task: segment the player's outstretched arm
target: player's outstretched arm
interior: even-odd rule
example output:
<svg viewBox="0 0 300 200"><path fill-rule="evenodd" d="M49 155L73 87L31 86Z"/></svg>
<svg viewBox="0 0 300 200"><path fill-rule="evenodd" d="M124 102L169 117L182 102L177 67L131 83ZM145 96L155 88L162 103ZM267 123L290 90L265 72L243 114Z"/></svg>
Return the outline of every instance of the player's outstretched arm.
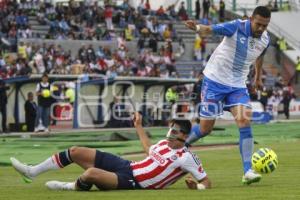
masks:
<svg viewBox="0 0 300 200"><path fill-rule="evenodd" d="M185 181L186 184L189 189L199 189L197 190L210 189L211 187L211 182L207 176L206 177L199 181L198 180L198 184L192 177L187 177Z"/></svg>
<svg viewBox="0 0 300 200"><path fill-rule="evenodd" d="M213 33L212 28L211 26L206 25L198 24L194 21L193 20L189 20L184 23L186 26L187 27L192 30L200 34L201 35L208 35Z"/></svg>
<svg viewBox="0 0 300 200"><path fill-rule="evenodd" d="M151 145L151 142L148 136L145 132L145 131L142 126L142 117L140 113L139 112L135 112L134 115L133 122L140 140L145 152L146 152L147 156L149 153L149 149Z"/></svg>

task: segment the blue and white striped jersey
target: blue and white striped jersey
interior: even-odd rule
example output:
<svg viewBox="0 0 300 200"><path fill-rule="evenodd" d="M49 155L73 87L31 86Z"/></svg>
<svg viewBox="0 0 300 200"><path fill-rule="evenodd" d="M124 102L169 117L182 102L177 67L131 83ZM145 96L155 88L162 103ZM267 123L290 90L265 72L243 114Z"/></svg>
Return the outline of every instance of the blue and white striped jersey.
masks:
<svg viewBox="0 0 300 200"><path fill-rule="evenodd" d="M270 39L266 30L260 38L256 38L252 37L250 20L234 20L226 23L218 24L212 26L213 32L214 34L223 35L225 36L223 40L215 50L209 60L205 68L204 73L205 76L210 79L221 84L233 87L246 88L246 82L250 67L256 60L260 56L264 53L269 45Z"/></svg>

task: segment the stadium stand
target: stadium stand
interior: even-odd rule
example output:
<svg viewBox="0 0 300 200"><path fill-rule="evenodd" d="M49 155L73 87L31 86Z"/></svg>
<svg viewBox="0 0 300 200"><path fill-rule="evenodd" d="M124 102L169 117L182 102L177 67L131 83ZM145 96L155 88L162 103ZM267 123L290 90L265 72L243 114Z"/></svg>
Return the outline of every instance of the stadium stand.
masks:
<svg viewBox="0 0 300 200"><path fill-rule="evenodd" d="M1 7L6 9L1 9L1 47L0 62L0 76L5 79L44 73L45 72L58 75L79 74L92 74L105 75L111 78L122 76L130 76L171 78L197 78L203 69L212 51L218 44L222 38L212 36L204 38L196 38L193 32L185 28L182 19L189 17L193 20L193 13L188 11L194 10L194 5L187 5L187 9L178 1L162 1L164 12L159 4L150 3L151 9L146 9L136 1L124 1L113 3L106 1L53 1L53 3L32 1L23 1L19 4L8 1L2 1ZM299 54L299 34L290 34L299 31L288 25L287 19L295 24L299 13L288 10L298 11L299 4L295 1L283 1L282 5L275 5L275 1L247 1L241 0L234 6L231 1L225 1L226 9L225 19L229 20L242 17L250 12L258 5L268 5L273 12L269 30L271 34L272 42L265 57L264 74L265 91L257 95L252 86L253 70L250 75L248 85L252 100L259 100L264 104L264 99L260 96L266 92L269 101L281 102L284 91L289 91L289 96L296 97L300 90L300 86L293 83L296 58ZM209 11L209 19L201 18L199 22L205 24L218 23L218 4L212 4ZM278 51L277 40L283 36L287 42L287 50ZM106 19L110 13L113 8L112 24L107 26ZM196 55L196 46L201 50ZM265 110L269 108L264 106ZM129 5L133 5L132 9Z"/></svg>

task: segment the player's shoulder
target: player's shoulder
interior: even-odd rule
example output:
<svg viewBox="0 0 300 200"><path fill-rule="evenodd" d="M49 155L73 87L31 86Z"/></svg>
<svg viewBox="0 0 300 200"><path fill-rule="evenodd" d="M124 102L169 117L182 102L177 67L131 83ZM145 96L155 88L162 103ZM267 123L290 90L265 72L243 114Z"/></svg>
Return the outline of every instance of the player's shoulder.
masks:
<svg viewBox="0 0 300 200"><path fill-rule="evenodd" d="M235 20L228 21L223 23L219 23L212 26L219 27L227 27L225 28L230 29L234 30L237 29L239 24L240 24L240 20L239 22L236 18Z"/></svg>
<svg viewBox="0 0 300 200"><path fill-rule="evenodd" d="M259 41L263 46L268 47L270 43L270 37L268 32L266 31L264 31L259 40Z"/></svg>
<svg viewBox="0 0 300 200"><path fill-rule="evenodd" d="M155 146L163 146L168 144L168 140L164 139L159 141L155 144L153 145Z"/></svg>
<svg viewBox="0 0 300 200"><path fill-rule="evenodd" d="M191 149L184 147L186 148L184 148L181 150L182 158L186 160L189 159L195 159L193 158L198 156L190 150Z"/></svg>
<svg viewBox="0 0 300 200"><path fill-rule="evenodd" d="M247 22L249 20L238 19L233 20L237 22L236 23L242 24Z"/></svg>
<svg viewBox="0 0 300 200"><path fill-rule="evenodd" d="M201 165L201 161L197 155L198 154L196 154L188 149L187 148L184 152L183 156L181 157L181 161L183 166L197 166Z"/></svg>
<svg viewBox="0 0 300 200"><path fill-rule="evenodd" d="M270 41L270 36L268 32L266 31L264 31L261 37L261 40L266 42L269 43Z"/></svg>
<svg viewBox="0 0 300 200"><path fill-rule="evenodd" d="M159 141L156 143L159 145L164 145L168 143L168 140L167 139L163 139Z"/></svg>
<svg viewBox="0 0 300 200"><path fill-rule="evenodd" d="M249 35L249 30L251 26L250 21L248 19L244 20L240 19L236 19L236 23L238 28L238 31L243 33L245 36L249 36L250 34Z"/></svg>
<svg viewBox="0 0 300 200"><path fill-rule="evenodd" d="M233 19L235 20L228 21L223 24L233 24L238 25L244 20L238 19Z"/></svg>
<svg viewBox="0 0 300 200"><path fill-rule="evenodd" d="M235 23L239 29L244 29L245 26L248 20L236 19L232 21L234 22L232 23Z"/></svg>

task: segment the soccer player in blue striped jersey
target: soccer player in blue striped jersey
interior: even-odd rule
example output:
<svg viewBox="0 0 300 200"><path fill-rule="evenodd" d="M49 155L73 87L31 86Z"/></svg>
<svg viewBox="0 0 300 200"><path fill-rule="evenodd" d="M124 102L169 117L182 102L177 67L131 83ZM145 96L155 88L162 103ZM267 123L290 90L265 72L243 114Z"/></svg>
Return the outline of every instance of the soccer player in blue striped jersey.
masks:
<svg viewBox="0 0 300 200"><path fill-rule="evenodd" d="M245 184L249 184L260 181L261 175L252 170L251 159L254 147L251 125L250 123L252 114L249 95L246 86L246 82L250 66L255 62L255 84L256 88L262 88L261 74L264 54L270 43L270 39L266 30L271 18L271 13L265 6L257 6L253 12L252 16L247 20L235 20L228 22L209 26L197 24L193 21L188 21L185 23L187 27L195 31L200 35L215 34L224 36L223 40L218 46L210 58L205 68L201 94L202 98L200 109L200 114L201 120L200 125L193 127L190 135L186 142L188 145L209 134L213 127L217 116L222 114L223 109L230 111L233 115L238 126L240 134L240 138L239 142L240 152L243 164L244 175L241 181Z"/></svg>

